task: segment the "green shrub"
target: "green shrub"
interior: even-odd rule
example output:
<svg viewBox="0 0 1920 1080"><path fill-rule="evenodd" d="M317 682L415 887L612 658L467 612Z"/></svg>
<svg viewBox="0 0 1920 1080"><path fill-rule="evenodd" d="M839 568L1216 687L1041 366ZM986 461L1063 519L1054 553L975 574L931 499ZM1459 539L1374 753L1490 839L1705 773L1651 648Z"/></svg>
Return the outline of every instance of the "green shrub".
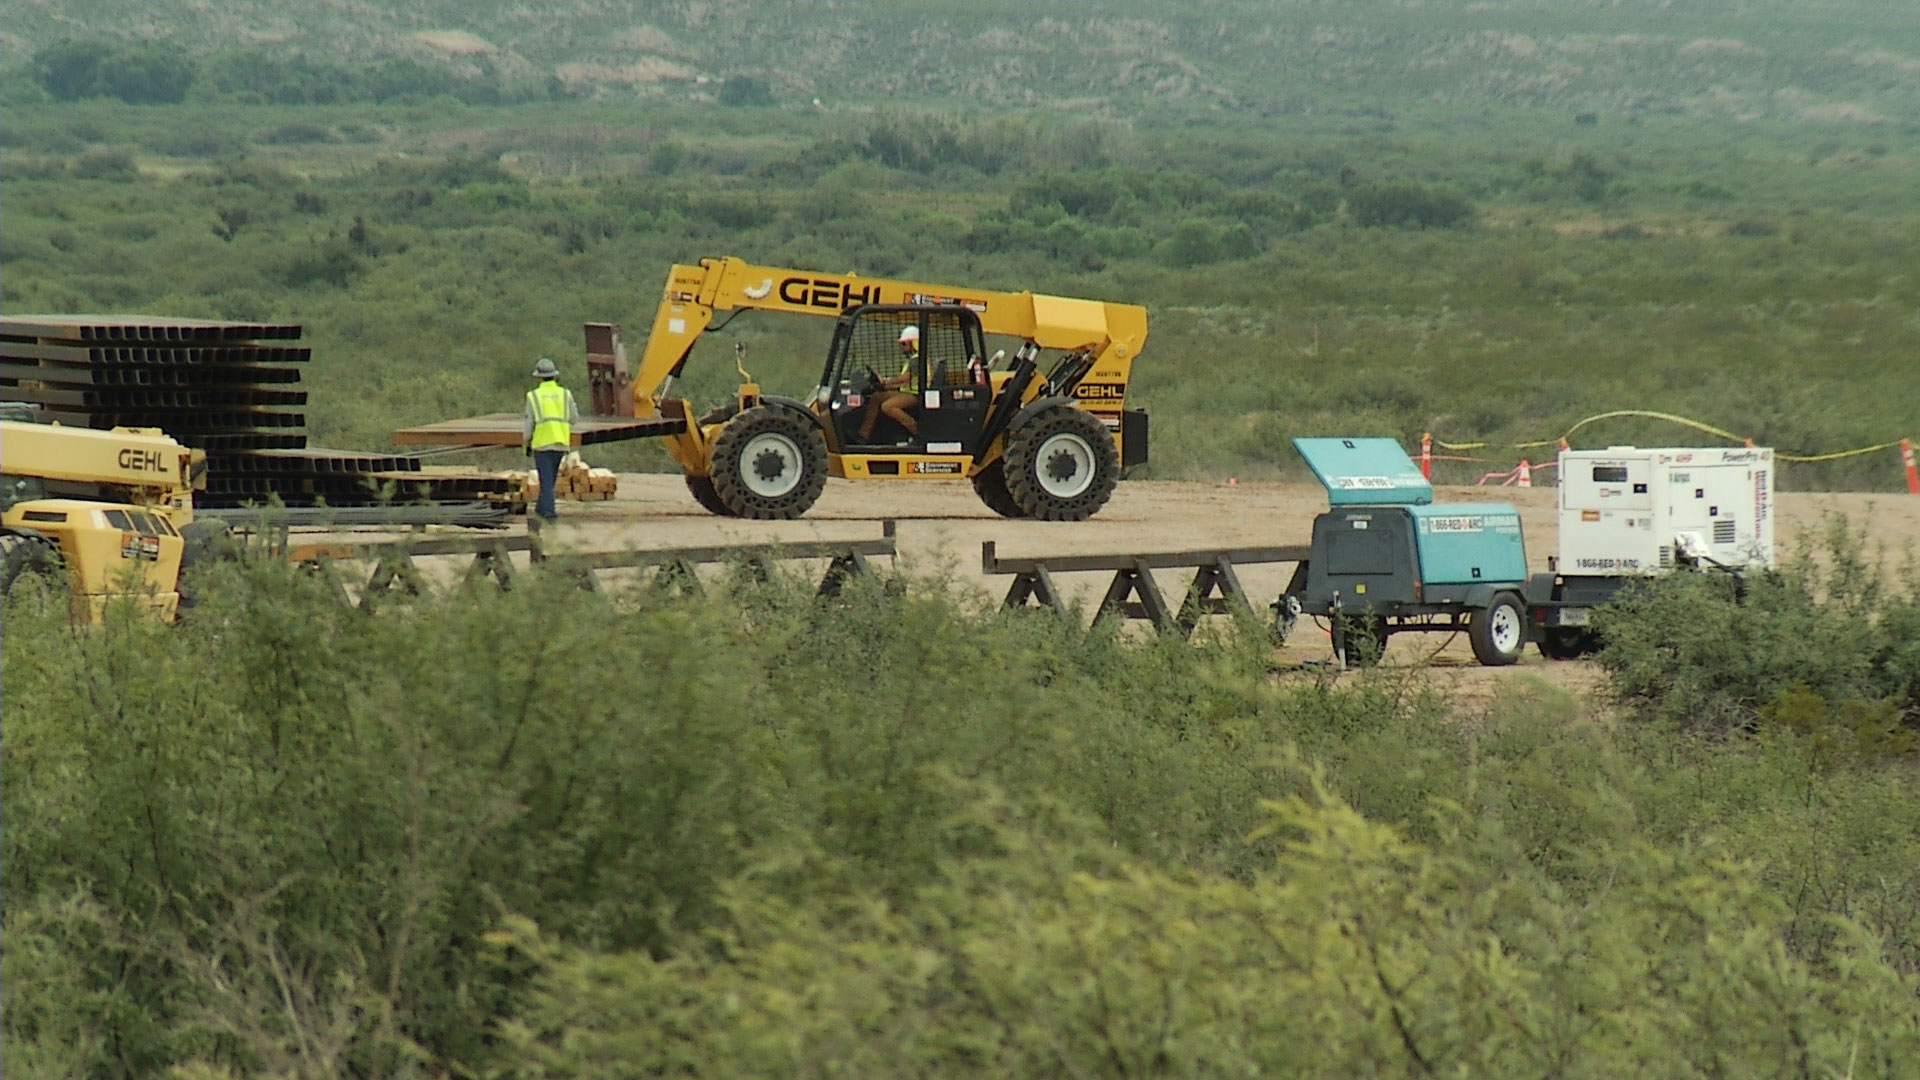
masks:
<svg viewBox="0 0 1920 1080"><path fill-rule="evenodd" d="M1670 574L1635 589L1599 614L1596 625L1607 644L1600 657L1618 695L1640 716L1716 732L1750 728L1771 715L1807 716L1809 707L1789 700L1806 693L1849 717L1862 707L1873 716L1881 705L1913 722L1920 718L1920 595L1911 576L1895 579L1884 565L1885 553L1869 551L1864 537L1838 515L1787 559L1779 573L1749 576L1743 586L1727 575Z"/></svg>
<svg viewBox="0 0 1920 1080"><path fill-rule="evenodd" d="M765 80L756 77L740 75L725 78L718 95L720 105L732 107L765 107L775 104L771 89Z"/></svg>
<svg viewBox="0 0 1920 1080"><path fill-rule="evenodd" d="M268 563L220 567L195 580L200 601L177 628L120 611L88 634L68 632L55 613L8 608L0 658L10 713L0 772L0 886L7 893L4 1028L8 1056L79 1075L148 1076L188 1062L245 1075L427 1075L452 1069L566 1077L608 1062L733 1074L806 1073L843 1059L880 1075L1052 1075L1118 1059L1173 1070L1337 1075L1407 1070L1412 1046L1435 1069L1531 1074L1558 1060L1602 1077L1644 1058L1763 1072L1798 1045L1812 1069L1859 1049L1855 1075L1885 1075L1913 1037L1912 987L1869 942L1882 940L1909 973L1920 964L1920 928L1898 899L1920 884L1920 809L1885 775L1838 757L1811 769L1805 739L1702 754L1665 735L1621 740L1548 691L1514 691L1469 726L1387 671L1349 686L1273 683L1264 635L1225 624L1190 642L960 601L938 580L866 580L825 601L801 580L722 572L698 601L650 591L587 595L561 574L522 573L511 593L463 587L358 612L330 601L320 580Z"/></svg>
<svg viewBox="0 0 1920 1080"><path fill-rule="evenodd" d="M1399 182L1361 186L1352 191L1347 198L1348 214L1356 224L1369 227L1426 228L1447 228L1467 224L1473 217L1473 208L1463 197L1453 192L1409 182Z"/></svg>
<svg viewBox="0 0 1920 1080"><path fill-rule="evenodd" d="M124 149L102 149L89 151L73 162L72 171L75 178L105 180L121 183L128 183L139 179L139 170L131 152Z"/></svg>

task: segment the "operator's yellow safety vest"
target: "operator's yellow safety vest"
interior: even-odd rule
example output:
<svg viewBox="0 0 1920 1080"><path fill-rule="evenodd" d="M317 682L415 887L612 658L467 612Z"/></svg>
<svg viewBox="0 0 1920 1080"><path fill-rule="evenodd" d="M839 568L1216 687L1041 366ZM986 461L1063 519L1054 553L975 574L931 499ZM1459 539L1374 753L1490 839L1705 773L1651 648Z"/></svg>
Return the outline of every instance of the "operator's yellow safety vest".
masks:
<svg viewBox="0 0 1920 1080"><path fill-rule="evenodd" d="M555 380L546 380L527 395L536 422L529 445L536 448L553 445L571 446L571 429L568 420L568 391Z"/></svg>
<svg viewBox="0 0 1920 1080"><path fill-rule="evenodd" d="M917 395L920 391L917 365L919 354L917 347L907 354L903 362L903 366L899 374L907 377L908 381L901 386L900 391Z"/></svg>

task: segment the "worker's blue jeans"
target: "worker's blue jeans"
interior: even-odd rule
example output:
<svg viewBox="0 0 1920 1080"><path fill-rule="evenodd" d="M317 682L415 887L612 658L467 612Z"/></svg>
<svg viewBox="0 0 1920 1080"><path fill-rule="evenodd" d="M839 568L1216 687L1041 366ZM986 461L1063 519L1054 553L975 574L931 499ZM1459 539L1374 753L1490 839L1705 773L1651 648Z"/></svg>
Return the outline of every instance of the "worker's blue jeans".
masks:
<svg viewBox="0 0 1920 1080"><path fill-rule="evenodd" d="M536 505L536 514L543 519L549 521L557 520L555 493L559 469L567 451L558 449L534 450L535 467L539 481L539 492Z"/></svg>

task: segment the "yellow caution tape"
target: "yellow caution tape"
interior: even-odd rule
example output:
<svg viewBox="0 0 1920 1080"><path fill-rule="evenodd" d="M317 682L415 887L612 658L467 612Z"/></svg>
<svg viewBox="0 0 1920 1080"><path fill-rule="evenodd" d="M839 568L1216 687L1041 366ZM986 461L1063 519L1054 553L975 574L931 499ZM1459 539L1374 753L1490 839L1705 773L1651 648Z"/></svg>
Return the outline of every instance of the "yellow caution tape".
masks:
<svg viewBox="0 0 1920 1080"><path fill-rule="evenodd" d="M1820 462L1834 460L1876 452L1900 446L1900 439L1873 446L1819 455L1806 456L1783 454L1775 454L1781 460L1802 463Z"/></svg>
<svg viewBox="0 0 1920 1080"><path fill-rule="evenodd" d="M1687 418L1665 413L1639 410L1618 410L1589 417L1580 421L1570 428L1562 438L1570 439L1573 433L1587 425L1601 420L1622 417L1638 417L1664 420L1693 428L1736 443L1745 441L1743 437L1713 426ZM1554 444L1549 442L1529 444L1536 446Z"/></svg>
<svg viewBox="0 0 1920 1080"><path fill-rule="evenodd" d="M1560 438L1505 444L1516 450L1556 447L1570 441L1575 432L1586 426L1603 420L1626 417L1657 419L1689 427L1734 443L1749 442L1746 438L1706 423L1677 415L1645 410L1615 410L1581 419ZM1878 452L1899 446L1902 441L1897 439L1867 447L1816 455L1775 454L1779 460L1798 463L1814 463L1836 460ZM1450 451L1486 450L1497 445L1485 442L1455 443L1434 439L1432 445Z"/></svg>

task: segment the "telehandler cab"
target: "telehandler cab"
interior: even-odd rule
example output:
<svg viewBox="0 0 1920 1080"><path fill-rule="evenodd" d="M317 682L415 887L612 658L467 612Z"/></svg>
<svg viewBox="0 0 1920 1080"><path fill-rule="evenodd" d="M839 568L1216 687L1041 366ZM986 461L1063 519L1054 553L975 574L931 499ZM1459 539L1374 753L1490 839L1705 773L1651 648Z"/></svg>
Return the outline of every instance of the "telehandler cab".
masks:
<svg viewBox="0 0 1920 1080"><path fill-rule="evenodd" d="M193 491L205 489L205 453L182 445L155 429L121 427L102 431L33 422L33 407L6 403L0 422L0 594L12 595L19 586L38 582L68 605L75 624L97 623L111 597L126 594L168 620L177 612L182 561L193 532Z"/></svg>
<svg viewBox="0 0 1920 1080"><path fill-rule="evenodd" d="M1083 521L1106 504L1122 471L1147 460L1147 414L1125 408L1130 369L1147 336L1146 311L1140 306L1018 292L1001 292L753 265L731 256L672 267L637 370L629 370L617 325L587 324L589 372L594 414L634 417L637 435L663 435L697 502L715 514L760 519L798 518L818 500L828 476L893 480L970 480L984 504L1004 516ZM742 382L732 403L704 414L670 392L699 336L711 327L716 312L775 311L836 319L820 381L806 400L764 394L744 368L744 348L735 346ZM882 415L869 418L882 379L904 374L914 395L915 432ZM987 354L987 334L1020 339L1011 356ZM900 342L905 327L917 329L919 349L904 361ZM1046 373L1040 367L1043 349L1060 353Z"/></svg>

